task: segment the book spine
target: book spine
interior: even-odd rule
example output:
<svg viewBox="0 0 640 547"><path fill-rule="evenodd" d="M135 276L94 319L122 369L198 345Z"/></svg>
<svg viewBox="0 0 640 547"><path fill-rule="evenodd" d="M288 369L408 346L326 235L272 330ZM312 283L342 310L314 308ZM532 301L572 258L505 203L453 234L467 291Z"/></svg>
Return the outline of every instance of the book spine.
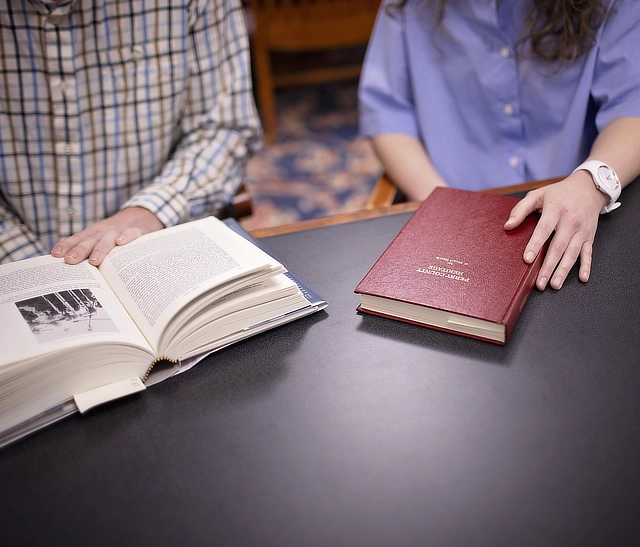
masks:
<svg viewBox="0 0 640 547"><path fill-rule="evenodd" d="M505 326L505 343L513 330L518 319L535 286L536 278L541 268L547 249L547 244L540 251L534 262L530 266L527 270L516 290L509 306L505 312L503 319L503 323Z"/></svg>

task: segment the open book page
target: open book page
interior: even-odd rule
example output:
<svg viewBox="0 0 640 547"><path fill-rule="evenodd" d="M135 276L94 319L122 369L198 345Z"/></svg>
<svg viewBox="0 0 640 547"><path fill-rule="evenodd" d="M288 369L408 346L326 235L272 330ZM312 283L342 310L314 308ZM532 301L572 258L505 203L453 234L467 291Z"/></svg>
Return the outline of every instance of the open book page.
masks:
<svg viewBox="0 0 640 547"><path fill-rule="evenodd" d="M110 289L98 270L85 262L73 266L50 256L44 256L0 266L0 406L0 445L76 410L71 398L76 395L103 385L143 376L155 358L153 350Z"/></svg>
<svg viewBox="0 0 640 547"><path fill-rule="evenodd" d="M286 264L284 264L287 271L284 275L290 279L295 283L302 294L308 302L310 307L306 312L311 313L326 308L328 304L323 298L293 272L288 269ZM231 229L267 253L270 254L261 241L255 238L248 232L233 218L226 218L223 222Z"/></svg>
<svg viewBox="0 0 640 547"><path fill-rule="evenodd" d="M200 311L189 324L189 328L179 337L175 337L174 344L168 351L178 353L184 357L189 357L218 348L223 340L230 335L238 333L243 336L254 326L308 306L308 302L300 292L294 282L282 274L260 282L249 285L219 299Z"/></svg>
<svg viewBox="0 0 640 547"><path fill-rule="evenodd" d="M188 313L179 315L181 324L186 322L191 315L211 302L257 278L283 272L284 268L278 262L231 230L214 216L148 234L126 245L111 251L100 268L105 277L151 345L155 347L167 326L185 306L190 306ZM180 355L170 355L166 357L178 359Z"/></svg>
<svg viewBox="0 0 640 547"><path fill-rule="evenodd" d="M0 266L0 368L16 362L59 351L65 351L83 344L95 345L99 344L120 343L139 347L152 358L153 350L141 334L98 270L86 262L76 265L67 265L60 259L49 256L43 256Z"/></svg>

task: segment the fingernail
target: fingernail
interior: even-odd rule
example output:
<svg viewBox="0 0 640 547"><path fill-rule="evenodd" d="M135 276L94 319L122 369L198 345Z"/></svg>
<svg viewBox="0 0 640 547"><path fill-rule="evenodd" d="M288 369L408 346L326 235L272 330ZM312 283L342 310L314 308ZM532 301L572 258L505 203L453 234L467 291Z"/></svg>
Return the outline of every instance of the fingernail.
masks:
<svg viewBox="0 0 640 547"><path fill-rule="evenodd" d="M514 221L514 217L509 217L505 224L509 224L513 222Z"/></svg>
<svg viewBox="0 0 640 547"><path fill-rule="evenodd" d="M530 251L526 253L525 257L525 261L528 263L534 262L533 261L536 255L531 251Z"/></svg>
<svg viewBox="0 0 640 547"><path fill-rule="evenodd" d="M66 259L67 258L74 260L77 259L78 255L77 251L72 251L66 255Z"/></svg>
<svg viewBox="0 0 640 547"><path fill-rule="evenodd" d="M559 276L557 276L553 279L552 284L552 286L556 289L560 289L562 286L563 282L563 278Z"/></svg>
<svg viewBox="0 0 640 547"><path fill-rule="evenodd" d="M97 250L93 252L90 258L90 261L94 262L99 260L100 256L100 252Z"/></svg>
<svg viewBox="0 0 640 547"><path fill-rule="evenodd" d="M60 246L56 246L52 249L51 253L55 255L57 254L58 255L62 253L62 247Z"/></svg>
<svg viewBox="0 0 640 547"><path fill-rule="evenodd" d="M539 288L543 291L546 286L548 281L546 277L541 277L538 283Z"/></svg>
<svg viewBox="0 0 640 547"><path fill-rule="evenodd" d="M123 234L123 235L118 236L116 239L116 243L118 244L122 244L126 242L127 240L127 236Z"/></svg>

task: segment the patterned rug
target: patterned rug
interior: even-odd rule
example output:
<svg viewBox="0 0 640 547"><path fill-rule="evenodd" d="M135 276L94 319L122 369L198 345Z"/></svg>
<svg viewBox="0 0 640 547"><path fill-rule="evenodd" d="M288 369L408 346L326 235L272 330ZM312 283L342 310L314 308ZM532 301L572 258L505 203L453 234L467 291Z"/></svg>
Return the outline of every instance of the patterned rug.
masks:
<svg viewBox="0 0 640 547"><path fill-rule="evenodd" d="M248 163L246 184L253 197L254 214L241 223L248 229L260 228L360 209L364 207L375 182L382 170L367 140L358 136L357 82L343 82L331 84L280 89L276 95L279 125L279 141L266 147Z"/></svg>

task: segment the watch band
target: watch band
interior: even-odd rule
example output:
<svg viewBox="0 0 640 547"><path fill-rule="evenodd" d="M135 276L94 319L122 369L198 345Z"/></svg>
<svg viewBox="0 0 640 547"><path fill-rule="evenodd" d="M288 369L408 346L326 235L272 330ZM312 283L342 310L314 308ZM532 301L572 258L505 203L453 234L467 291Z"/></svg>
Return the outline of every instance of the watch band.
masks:
<svg viewBox="0 0 640 547"><path fill-rule="evenodd" d="M600 214L608 213L619 207L622 204L616 200L620 197L622 187L619 179L615 171L606 163L596 160L588 160L578 166L572 173L581 170L585 170L590 172L593 181L597 189L609 197L610 201L600 212Z"/></svg>

